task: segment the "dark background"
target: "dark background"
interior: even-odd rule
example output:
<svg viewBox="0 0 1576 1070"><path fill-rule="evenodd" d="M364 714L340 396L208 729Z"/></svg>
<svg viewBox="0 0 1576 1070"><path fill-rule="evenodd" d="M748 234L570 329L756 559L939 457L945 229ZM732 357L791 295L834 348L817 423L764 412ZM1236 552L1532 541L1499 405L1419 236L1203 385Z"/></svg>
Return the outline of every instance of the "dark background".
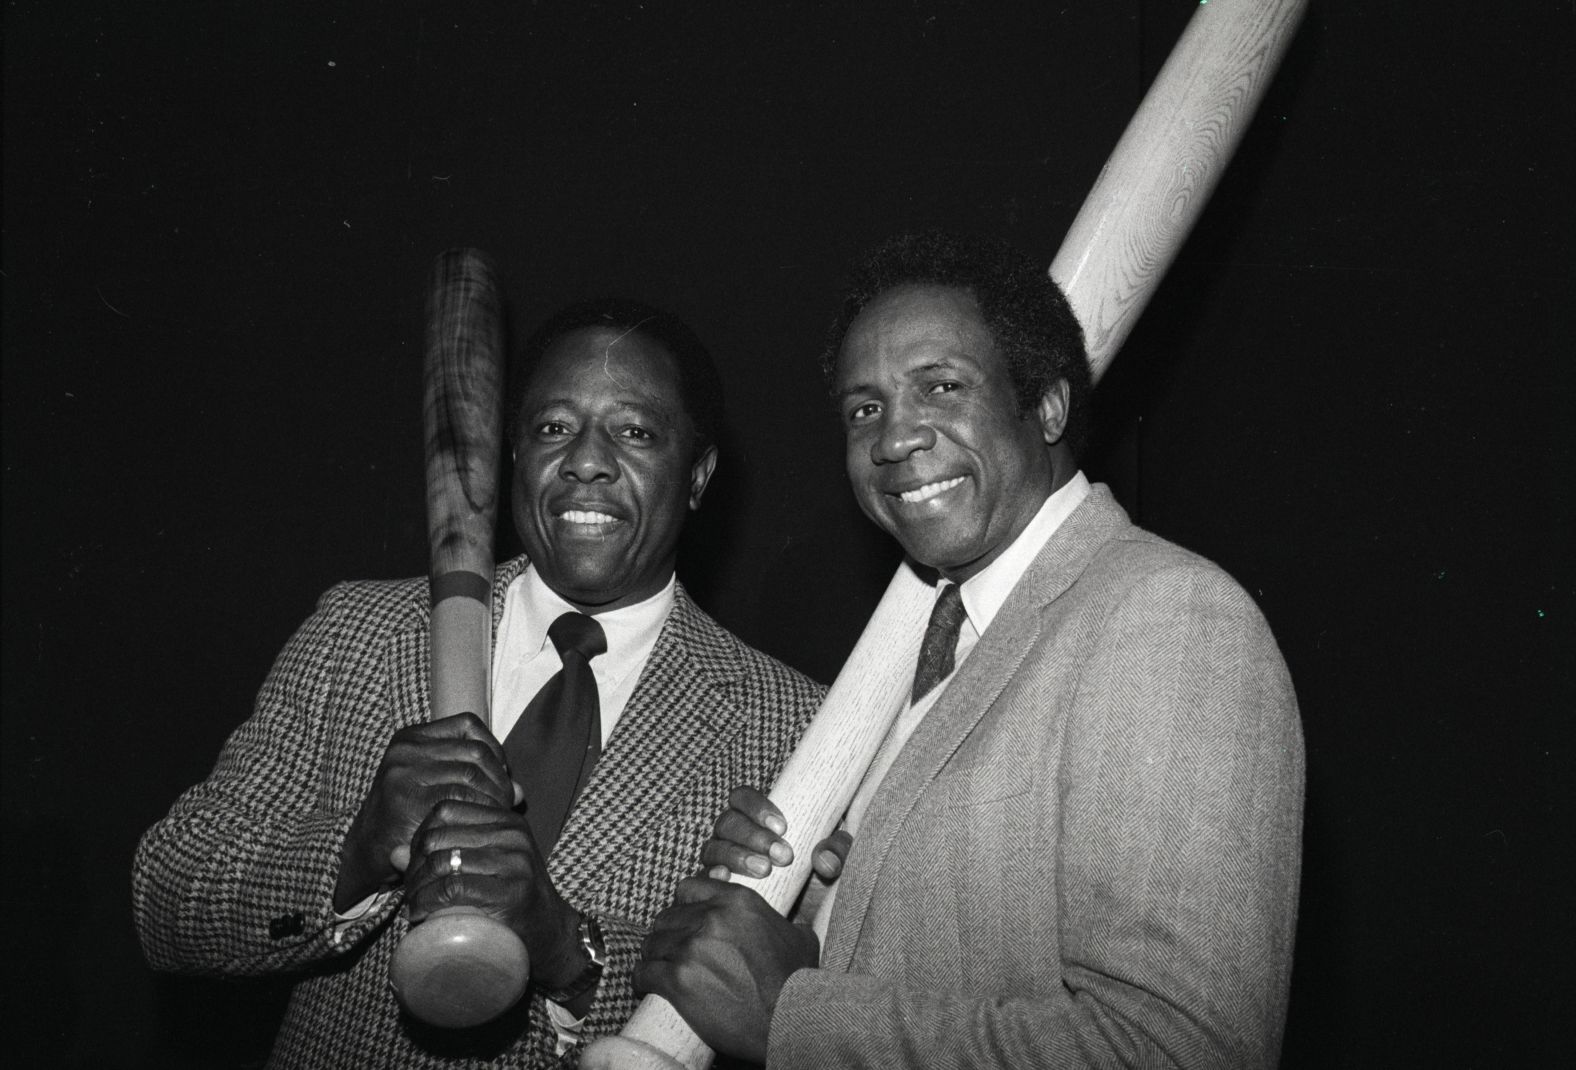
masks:
<svg viewBox="0 0 1576 1070"><path fill-rule="evenodd" d="M423 572L419 349L422 282L433 254L456 243L491 249L508 279L515 337L571 297L617 291L667 306L692 322L723 363L734 438L682 569L706 607L753 643L829 680L890 571L891 554L853 509L814 361L847 258L889 232L934 225L1006 235L1049 260L1122 127L1193 9L1185 0L1078 0L1070 3L646 4L14 2L4 7L4 940L3 1053L78 1067L253 1066L267 1050L279 989L154 976L141 962L130 919L129 867L136 837L211 766L286 637L333 581ZM1148 527L1218 560L1255 594L1275 628L1298 688L1309 754L1305 876L1285 1066L1497 1066L1550 1061L1570 1013L1572 616L1572 3L1316 3L1212 205L1100 393L1100 433L1087 463Z"/></svg>

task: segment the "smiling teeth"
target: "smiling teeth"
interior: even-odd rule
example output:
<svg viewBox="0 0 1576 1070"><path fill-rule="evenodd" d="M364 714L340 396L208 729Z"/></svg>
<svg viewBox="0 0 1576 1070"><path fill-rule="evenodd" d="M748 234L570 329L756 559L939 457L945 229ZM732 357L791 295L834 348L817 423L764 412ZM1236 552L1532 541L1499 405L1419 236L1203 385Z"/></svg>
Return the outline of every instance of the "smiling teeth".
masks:
<svg viewBox="0 0 1576 1070"><path fill-rule="evenodd" d="M898 495L901 500L907 503L918 503L934 497L962 483L965 478L960 476L947 480L927 484L914 490L903 492Z"/></svg>
<svg viewBox="0 0 1576 1070"><path fill-rule="evenodd" d="M605 513L593 511L569 510L559 515L561 519L571 523L589 525L602 524L615 522L617 518Z"/></svg>

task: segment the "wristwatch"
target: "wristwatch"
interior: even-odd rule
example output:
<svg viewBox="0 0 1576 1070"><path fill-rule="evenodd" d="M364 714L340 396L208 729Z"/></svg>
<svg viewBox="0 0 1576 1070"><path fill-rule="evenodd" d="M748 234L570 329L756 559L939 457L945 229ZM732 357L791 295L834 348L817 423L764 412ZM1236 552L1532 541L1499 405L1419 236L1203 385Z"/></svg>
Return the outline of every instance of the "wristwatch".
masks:
<svg viewBox="0 0 1576 1070"><path fill-rule="evenodd" d="M586 960L583 968L579 974L564 986L543 989L546 998L561 1005L570 1003L594 989L601 979L606 963L606 947L600 924L594 916L580 911L578 927L579 941Z"/></svg>

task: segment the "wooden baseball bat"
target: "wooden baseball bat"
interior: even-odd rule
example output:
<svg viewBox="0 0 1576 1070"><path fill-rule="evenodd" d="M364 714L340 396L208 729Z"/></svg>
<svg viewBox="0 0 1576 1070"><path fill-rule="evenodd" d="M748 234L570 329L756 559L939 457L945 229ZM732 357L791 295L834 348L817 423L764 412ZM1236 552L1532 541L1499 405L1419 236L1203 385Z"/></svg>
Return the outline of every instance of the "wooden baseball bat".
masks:
<svg viewBox="0 0 1576 1070"><path fill-rule="evenodd" d="M1094 376L1102 375L1180 248L1252 116L1300 20L1307 0L1203 0L1108 160L1050 267L1083 326ZM788 912L807 879L813 847L839 822L896 714L903 708L934 592L905 565L900 567L810 727L776 783L770 798L784 811L796 862L764 879L731 878L755 888L777 911ZM619 1036L600 1039L587 1047L580 1065L587 1070L705 1070L713 1055L667 1000L648 995Z"/></svg>
<svg viewBox="0 0 1576 1070"><path fill-rule="evenodd" d="M434 261L427 300L424 363L424 418L430 573L430 703L433 719L470 711L490 723L493 551L502 446L503 331L501 293L492 261L474 249L452 249ZM436 1026L459 1028L488 1022L515 1004L525 991L530 962L522 941L509 927L473 908L451 907L436 911L404 937L389 960L389 982L401 1004L414 1016Z"/></svg>
<svg viewBox="0 0 1576 1070"><path fill-rule="evenodd" d="M1246 130L1300 22L1308 0L1202 0L1107 161L1049 268L1082 325L1094 379L1098 381L1127 337L1196 222Z"/></svg>

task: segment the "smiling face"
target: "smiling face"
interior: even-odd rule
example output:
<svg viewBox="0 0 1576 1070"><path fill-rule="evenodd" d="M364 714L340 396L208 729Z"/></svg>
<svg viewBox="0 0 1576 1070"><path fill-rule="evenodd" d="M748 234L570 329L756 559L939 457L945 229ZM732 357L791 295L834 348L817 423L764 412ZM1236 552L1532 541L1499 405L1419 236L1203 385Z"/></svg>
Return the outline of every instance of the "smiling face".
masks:
<svg viewBox="0 0 1576 1070"><path fill-rule="evenodd" d="M1024 529L1048 496L1073 474L1061 440L1067 412L1067 385L1058 382L1027 415L1020 415L1011 378L971 294L954 286L906 285L888 290L871 300L850 327L838 356L834 386L846 432L846 467L860 508L879 526L895 537L911 557L959 583L974 575L1000 555Z"/></svg>
<svg viewBox="0 0 1576 1070"><path fill-rule="evenodd" d="M530 561L553 591L587 612L605 611L640 602L665 586L673 572L678 542L686 511L697 508L716 461L715 447L694 456L694 431L681 399L675 362L664 347L640 334L598 326L573 329L550 344L537 363L522 396L514 454L513 516Z"/></svg>

